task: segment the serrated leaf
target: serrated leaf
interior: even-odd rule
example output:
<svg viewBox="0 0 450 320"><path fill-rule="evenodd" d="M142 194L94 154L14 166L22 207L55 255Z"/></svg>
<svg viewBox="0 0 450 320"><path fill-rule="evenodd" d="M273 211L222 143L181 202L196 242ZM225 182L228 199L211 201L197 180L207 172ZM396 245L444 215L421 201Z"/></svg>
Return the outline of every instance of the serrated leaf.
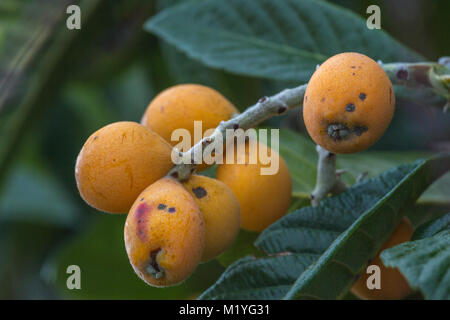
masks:
<svg viewBox="0 0 450 320"><path fill-rule="evenodd" d="M366 264L367 260L375 255L395 228L401 218L400 210L406 205L410 205L437 177L450 168L450 154L430 160L421 160L409 165L403 165L388 171L376 178L370 179L349 189L341 195L325 199L318 208L307 207L290 214L273 224L261 234L255 244L268 253L275 254L290 252L296 255L314 255L321 256L313 263L309 262L309 267L302 272L283 297L290 299L313 298L331 299L340 298L344 296L362 267ZM267 276L255 277L238 290L233 289L231 281L227 280L258 274L260 268L264 266L255 263L239 275L240 271L230 267L215 284L201 297L214 298L219 293L221 298L261 298L256 293L262 290L267 280ZM283 271L270 275L280 281L284 276ZM277 255L271 259L279 259L286 255ZM275 294L266 298L279 298ZM273 265L282 265L281 261L277 262ZM228 297L226 291L234 293ZM236 292L242 291L242 297Z"/></svg>
<svg viewBox="0 0 450 320"><path fill-rule="evenodd" d="M216 284L211 287L200 296L199 299L281 299L298 275L305 270L307 266L317 259L317 255L311 254L305 254L301 255L295 254L288 254L275 257L266 257L257 259L252 257L245 257L233 263L219 279Z"/></svg>
<svg viewBox="0 0 450 320"><path fill-rule="evenodd" d="M372 182L381 189L391 186L389 192L368 207L330 246L311 268L307 269L296 281L284 299L301 299L310 298L333 299L342 297L347 291L365 263L379 250L400 221L401 217L400 209L414 202L423 191L438 177L450 168L450 154L427 161L419 161L415 164L401 166L382 175ZM356 206L349 206L345 201L345 193L340 204L345 211L339 210L342 215L347 211L354 210ZM370 190L359 190L366 194L361 195L351 189L347 192L360 199L367 195ZM333 278L333 286L329 286L329 280ZM327 206L327 202L320 205Z"/></svg>
<svg viewBox="0 0 450 320"><path fill-rule="evenodd" d="M427 299L441 299L450 300L450 213L429 224L426 228L421 231L419 240L406 242L389 249L385 250L381 253L381 259L386 266L393 267L397 267L407 280L412 287L420 289Z"/></svg>
<svg viewBox="0 0 450 320"><path fill-rule="evenodd" d="M408 49L380 30L369 30L364 20L350 11L322 1L304 0L251 0L247 1L233 0L222 1L218 0L208 0L197 3L190 2L165 10L146 22L145 29L154 33L194 58L209 66L241 74L278 80L307 81L318 64L335 54L347 51L356 51L384 61L416 61L422 59L419 55Z"/></svg>
<svg viewBox="0 0 450 320"><path fill-rule="evenodd" d="M414 233L412 240L418 240L426 238L431 237L442 231L449 230L450 228L450 213L448 213L436 219L425 224L417 229Z"/></svg>

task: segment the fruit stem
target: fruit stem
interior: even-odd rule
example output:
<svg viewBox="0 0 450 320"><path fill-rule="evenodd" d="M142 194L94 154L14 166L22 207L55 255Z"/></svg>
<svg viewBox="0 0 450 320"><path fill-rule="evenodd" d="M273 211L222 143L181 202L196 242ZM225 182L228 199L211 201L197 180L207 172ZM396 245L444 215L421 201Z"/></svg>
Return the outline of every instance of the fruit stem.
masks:
<svg viewBox="0 0 450 320"><path fill-rule="evenodd" d="M318 161L317 174L316 185L310 196L312 206L317 206L320 202L322 200L328 196L328 194L337 194L341 193L347 189L347 185L341 181L340 176L343 172L336 170L336 154L330 152L318 145L317 144L316 149L319 156Z"/></svg>

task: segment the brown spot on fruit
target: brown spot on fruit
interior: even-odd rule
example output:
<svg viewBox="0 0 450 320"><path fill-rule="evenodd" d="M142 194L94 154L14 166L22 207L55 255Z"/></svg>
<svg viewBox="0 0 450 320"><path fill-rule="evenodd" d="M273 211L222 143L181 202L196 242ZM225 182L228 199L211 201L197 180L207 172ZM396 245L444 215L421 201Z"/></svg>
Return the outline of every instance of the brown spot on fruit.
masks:
<svg viewBox="0 0 450 320"><path fill-rule="evenodd" d="M142 203L136 208L134 216L137 223L137 235L140 240L144 242L147 240L147 229L148 215L151 211L151 207L146 203Z"/></svg>
<svg viewBox="0 0 450 320"><path fill-rule="evenodd" d="M358 136L361 136L362 134L368 130L369 129L365 126L356 126L353 128L353 132Z"/></svg>
<svg viewBox="0 0 450 320"><path fill-rule="evenodd" d="M333 123L329 125L328 124L327 131L328 135L334 140L339 140L346 139L350 133L350 131L347 125L339 123Z"/></svg>
<svg viewBox="0 0 450 320"><path fill-rule="evenodd" d="M168 210L169 213L175 213L176 212L176 208L174 207L170 207Z"/></svg>
<svg viewBox="0 0 450 320"><path fill-rule="evenodd" d="M364 101L366 98L366 94L364 93L360 93L359 97L361 101Z"/></svg>
<svg viewBox="0 0 450 320"><path fill-rule="evenodd" d="M161 247L151 251L150 254L149 264L146 270L153 278L157 279L161 279L164 275L164 271L158 263L157 258L158 254L162 251Z"/></svg>
<svg viewBox="0 0 450 320"><path fill-rule="evenodd" d="M195 195L198 199L200 199L206 196L207 195L207 191L204 188L200 187L195 187L197 188L193 188L192 190Z"/></svg>
<svg viewBox="0 0 450 320"><path fill-rule="evenodd" d="M159 204L157 208L159 209L157 210L164 210L168 207L164 204Z"/></svg>
<svg viewBox="0 0 450 320"><path fill-rule="evenodd" d="M352 103L350 103L346 105L346 111L351 112L353 112L355 109L356 108L354 104Z"/></svg>

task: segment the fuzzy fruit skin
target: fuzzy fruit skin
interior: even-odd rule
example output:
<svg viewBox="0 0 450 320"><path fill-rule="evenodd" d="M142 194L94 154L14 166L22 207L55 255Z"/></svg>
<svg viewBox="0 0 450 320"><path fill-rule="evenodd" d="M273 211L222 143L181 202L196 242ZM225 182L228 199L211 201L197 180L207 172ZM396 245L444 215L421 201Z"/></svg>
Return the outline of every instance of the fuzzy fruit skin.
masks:
<svg viewBox="0 0 450 320"><path fill-rule="evenodd" d="M216 174L217 179L225 183L233 192L239 200L241 211L241 227L246 230L259 232L265 229L271 224L286 214L291 201L292 185L291 177L287 166L282 157L277 154L279 161L279 168L277 173L273 175L261 175L260 169L269 166L261 163L259 156L256 164L250 164L249 151L248 143L246 145L245 154L238 152L235 160L240 161L245 161L245 165L237 162L230 164L225 163L218 166ZM264 152L274 153L276 152L258 141L258 149L263 148Z"/></svg>
<svg viewBox="0 0 450 320"><path fill-rule="evenodd" d="M128 212L138 195L149 185L167 174L173 164L171 160L172 147L158 135L146 127L134 122L116 122L99 129L88 138L81 150L76 161L75 174L78 189L83 199L91 206L102 211L112 213L123 213Z"/></svg>
<svg viewBox="0 0 450 320"><path fill-rule="evenodd" d="M238 200L230 188L220 181L209 177L197 175L192 175L183 185L187 189L198 205L205 221L206 233L206 240L202 258L202 262L208 261L216 257L227 249L233 242L238 234L240 226L240 208Z"/></svg>
<svg viewBox="0 0 450 320"><path fill-rule="evenodd" d="M126 222L124 232L125 245L130 262L138 276L151 286L164 287L177 284L185 280L196 268L200 261L205 243L205 225L200 209L190 194L179 182L171 178L165 177L152 184L141 193L129 212ZM157 279L148 272L152 254L156 259L157 263L164 271L163 276Z"/></svg>
<svg viewBox="0 0 450 320"><path fill-rule="evenodd" d="M142 118L141 123L150 128L174 146L182 141L171 141L172 132L176 129L185 128L191 133L191 147L201 139L194 139L194 121L202 121L202 137L207 129L214 129L223 121L229 120L238 111L231 102L214 89L205 86L194 84L183 84L168 88L155 97L148 106ZM203 163L196 168L201 171L209 166ZM181 151L186 152L183 148Z"/></svg>
<svg viewBox="0 0 450 320"><path fill-rule="evenodd" d="M373 265L377 265L380 267L381 281L381 289L368 290L366 283L367 279L370 275L367 274L364 269L361 276L351 289L352 293L362 299L375 300L396 300L404 298L413 292L412 291L403 275L399 272L397 268L389 268L385 267L380 258L380 253L384 250L410 240L413 234L413 229L409 220L404 217L398 226L384 245L382 249L378 252L376 257L368 264Z"/></svg>
<svg viewBox="0 0 450 320"><path fill-rule="evenodd" d="M315 142L330 152L341 154L358 152L366 149L375 143L383 134L388 127L394 115L395 103L395 98L390 80L379 64L367 56L357 53L350 52L336 55L328 59L315 71L308 84L303 101L303 117L308 133ZM334 124L343 125L350 129L347 137L331 137L328 132L328 126Z"/></svg>

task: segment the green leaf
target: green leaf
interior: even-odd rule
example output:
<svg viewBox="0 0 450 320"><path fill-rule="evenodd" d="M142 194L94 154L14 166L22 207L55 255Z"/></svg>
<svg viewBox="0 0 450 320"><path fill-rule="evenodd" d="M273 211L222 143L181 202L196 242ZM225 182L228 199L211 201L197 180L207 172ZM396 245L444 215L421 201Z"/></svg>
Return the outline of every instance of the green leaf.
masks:
<svg viewBox="0 0 450 320"><path fill-rule="evenodd" d="M325 199L319 207L307 207L289 214L272 225L262 233L255 244L269 254L277 254L270 258L275 260L272 264L281 268L283 264L279 258L293 254L309 267L303 272L299 273L296 281L289 287L285 286L286 275L284 269L270 275L258 276L266 266L265 262L261 264L254 262L242 272L232 267L239 266L239 261L226 271L213 287L209 288L201 298L261 298L258 294L263 291L266 285L273 286L273 283L284 283L282 296L288 299L313 298L333 299L345 296L354 279L369 259L377 253L401 219L401 209L414 202L417 198L437 177L450 168L450 154L429 160L421 160L409 165L403 165L388 171L376 178L370 179L350 188L341 195ZM252 280L247 282L239 281L239 288L234 288L232 279L239 279L252 274ZM312 255L321 256L314 262L303 260L304 255L310 257ZM279 298L281 293L277 290L277 295L264 294L266 298Z"/></svg>
<svg viewBox="0 0 450 320"><path fill-rule="evenodd" d="M62 227L71 227L76 224L79 218L79 213L73 200L61 186L60 182L50 175L38 170L32 170L24 166L19 166L10 174L0 195L0 223L11 221L16 222L31 222Z"/></svg>
<svg viewBox="0 0 450 320"><path fill-rule="evenodd" d="M317 166L317 154L315 150L315 146L311 140L302 135L287 129L280 129L279 152L288 165L291 175L293 183L293 196L297 198L308 199L315 185ZM389 169L404 163L408 163L425 156L426 158L427 154L416 152L389 152L369 151L355 154L351 154L339 155L337 162L337 169L343 169L347 172L342 175L342 179L349 184L353 184L361 173L367 173L367 177L374 177ZM450 188L450 172L439 179L420 197L419 202L446 205L450 204L450 194L447 190Z"/></svg>
<svg viewBox="0 0 450 320"><path fill-rule="evenodd" d="M254 241L256 240L259 235L259 233L247 231L241 229L237 237L234 241L230 248L229 248L216 259L224 266L227 267L239 259L244 257L250 255L257 257L264 256L264 253L259 249L253 245ZM309 205L309 198L308 200L296 198L293 198L288 212L290 212ZM200 174L205 174L203 173L209 169L201 172Z"/></svg>
<svg viewBox="0 0 450 320"><path fill-rule="evenodd" d="M420 236L415 235L419 240L406 242L389 249L385 250L381 253L381 259L386 266L393 267L397 267L407 280L412 287L420 289L427 299L441 299L450 300L450 213L431 223L420 232Z"/></svg>
<svg viewBox="0 0 450 320"><path fill-rule="evenodd" d="M412 238L412 240L418 240L426 238L431 237L442 231L444 231L450 229L450 213L449 213L432 221L427 223L416 230Z"/></svg>
<svg viewBox="0 0 450 320"><path fill-rule="evenodd" d="M170 8L149 19L145 25L146 30L154 33L194 58L211 67L222 69L235 73L278 80L307 81L317 65L333 55L341 52L352 51L360 52L384 61L412 61L421 60L420 56L405 47L380 30L369 30L366 26L365 20L350 11L322 1L301 0L252 0L248 1L232 0L223 1L217 0L208 0L199 2L190 2Z"/></svg>
<svg viewBox="0 0 450 320"><path fill-rule="evenodd" d="M275 257L267 257L258 259L251 257L246 257L239 260L230 266L227 270L218 280L216 284L211 287L198 298L201 299L281 299L298 275L304 271L317 257L317 255L311 254L288 254Z"/></svg>

